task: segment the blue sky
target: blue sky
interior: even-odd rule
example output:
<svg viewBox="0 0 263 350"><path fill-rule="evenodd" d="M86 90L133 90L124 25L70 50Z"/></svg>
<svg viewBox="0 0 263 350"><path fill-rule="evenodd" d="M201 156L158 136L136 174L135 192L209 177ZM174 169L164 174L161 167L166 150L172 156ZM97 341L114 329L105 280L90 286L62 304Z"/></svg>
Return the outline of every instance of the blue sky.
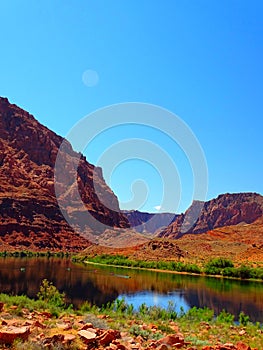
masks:
<svg viewBox="0 0 263 350"><path fill-rule="evenodd" d="M43 124L63 136L83 117L99 108L113 104L127 102L144 102L160 106L178 115L192 130L200 142L206 157L209 175L208 200L221 193L248 191L263 193L262 131L263 121L263 5L263 1L223 0L219 1L201 0L178 0L155 1L120 0L36 1L11 1L0 2L1 59L0 70L0 95L8 97L10 101L28 110ZM135 179L142 178L149 187L148 201L138 209L152 211L160 204L162 192L159 175L150 165L140 161L132 160L124 163L114 171L110 184L127 210L131 194L130 186ZM174 209L172 204L163 210L183 211L191 202L193 185L191 169L183 152L175 145L158 134L148 132L147 137L154 143L161 142L160 146L168 152L178 167L182 186L180 204ZM140 127L124 128L99 135L85 152L89 161L95 163L110 143L129 137L146 137ZM98 75L94 87L84 83L83 74L88 70L96 71Z"/></svg>

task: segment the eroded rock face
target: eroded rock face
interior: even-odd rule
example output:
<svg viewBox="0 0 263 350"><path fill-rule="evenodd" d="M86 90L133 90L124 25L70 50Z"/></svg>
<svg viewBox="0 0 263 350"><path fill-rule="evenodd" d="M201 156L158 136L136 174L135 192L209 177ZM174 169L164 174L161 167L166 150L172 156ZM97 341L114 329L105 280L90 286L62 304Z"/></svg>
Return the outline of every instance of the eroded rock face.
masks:
<svg viewBox="0 0 263 350"><path fill-rule="evenodd" d="M225 194L221 195L216 198L204 203L198 202L194 202L192 206L183 214L179 215L168 227L159 234L159 237L179 238L185 233L203 233L216 228L240 224L240 223L249 224L255 221L263 215L263 196L255 193L239 193L235 194ZM201 206L202 208L197 220L193 220L191 219L196 212ZM187 230L181 230L184 224Z"/></svg>
<svg viewBox="0 0 263 350"><path fill-rule="evenodd" d="M176 219L177 215L172 213L153 213L141 212L137 210L132 210L128 211L123 211L129 222L131 227L135 228L137 232L144 233L142 232L150 233L154 233L158 230L164 227L166 227L172 222Z"/></svg>
<svg viewBox="0 0 263 350"><path fill-rule="evenodd" d="M141 247L141 250L145 252L145 256L147 256L146 254L152 251L155 258L157 258L161 259L164 257L172 256L178 259L185 256L185 252L184 252L179 248L177 244L170 241L161 240L153 239L148 243Z"/></svg>
<svg viewBox="0 0 263 350"><path fill-rule="evenodd" d="M29 113L12 104L5 98L0 98L0 244L0 249L15 248L68 250L75 251L85 248L89 243L84 237L86 232L95 231L98 235L103 230L103 226L91 224L83 219L83 211L88 211L97 219L110 227L117 227L124 228L129 227L128 221L120 212L117 198L104 181L101 170L88 163L85 157L73 151L71 146L68 142L64 142L64 147L61 156L66 165L78 162L77 179L77 189L84 204L81 209L76 206L72 198L74 198L70 186L74 181L76 173L70 172L65 172L66 180L59 183L65 204L65 209L72 221L77 223L83 234L81 236L72 229L62 215L56 199L54 185L54 168L58 151L63 139L42 125ZM97 191L103 199L103 204L98 197ZM97 193L94 188L93 179L96 185Z"/></svg>

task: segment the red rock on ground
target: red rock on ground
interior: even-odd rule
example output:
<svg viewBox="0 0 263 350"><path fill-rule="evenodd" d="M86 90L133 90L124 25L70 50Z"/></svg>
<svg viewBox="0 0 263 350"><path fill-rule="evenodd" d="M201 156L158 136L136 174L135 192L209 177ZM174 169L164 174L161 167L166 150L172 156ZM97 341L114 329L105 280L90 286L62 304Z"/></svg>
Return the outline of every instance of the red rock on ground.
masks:
<svg viewBox="0 0 263 350"><path fill-rule="evenodd" d="M173 335L168 335L160 339L155 343L158 345L165 344L167 345L174 346L176 345L177 347L181 345L182 347L184 344L184 339L181 334L175 334Z"/></svg>
<svg viewBox="0 0 263 350"><path fill-rule="evenodd" d="M30 333L30 328L28 327L18 327L11 326L7 327L3 327L0 331L0 343L9 344L11 344L17 339L27 340Z"/></svg>
<svg viewBox="0 0 263 350"><path fill-rule="evenodd" d="M112 329L105 331L103 334L98 337L98 340L100 345L105 346L109 344L114 340L120 338L120 332L115 330L110 330Z"/></svg>
<svg viewBox="0 0 263 350"><path fill-rule="evenodd" d="M237 350L251 350L251 347L240 341L236 344L236 346Z"/></svg>
<svg viewBox="0 0 263 350"><path fill-rule="evenodd" d="M79 332L78 330L78 335L80 336L83 341L83 342L87 344L92 343L94 342L96 338L96 334L93 332L92 332L85 330L80 330Z"/></svg>
<svg viewBox="0 0 263 350"><path fill-rule="evenodd" d="M64 337L64 339L63 343L68 344L69 344L75 340L76 338L76 336L72 334L65 334Z"/></svg>

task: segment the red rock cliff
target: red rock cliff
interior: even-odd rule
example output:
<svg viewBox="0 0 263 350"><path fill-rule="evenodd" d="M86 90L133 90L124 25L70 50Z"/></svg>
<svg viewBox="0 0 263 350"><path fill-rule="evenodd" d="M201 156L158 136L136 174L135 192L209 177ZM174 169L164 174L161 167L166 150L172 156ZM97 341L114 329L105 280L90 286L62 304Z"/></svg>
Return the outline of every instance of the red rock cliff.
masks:
<svg viewBox="0 0 263 350"><path fill-rule="evenodd" d="M221 227L235 225L242 223L250 224L263 215L263 196L255 193L242 193L230 194L223 194L212 200L203 203L196 201L192 205L185 213L178 216L173 223L172 223L164 230L159 235L159 237L178 238L182 236L183 234L181 229L184 224L190 223L186 233L203 233L216 228ZM200 208L202 209L196 220L191 220L192 215Z"/></svg>
<svg viewBox="0 0 263 350"><path fill-rule="evenodd" d="M16 249L54 249L75 251L86 247L89 243L86 239L75 232L66 221L60 211L54 191L54 167L58 150L64 139L42 125L31 114L12 104L5 98L0 98L0 251L12 247ZM79 161L77 176L78 191L86 209L96 218L110 227L129 227L128 221L120 212L117 198L104 181L101 170L88 163L84 157L73 151L71 145L66 141L62 156L67 161L75 162ZM82 215L66 195L67 203L65 209L75 222L81 222L82 233L94 231L99 234L103 227L99 225L94 227L87 222L81 221ZM100 202L93 185L93 174L98 192L99 190L105 204L110 204L110 209ZM73 179L67 179L63 186L67 185Z"/></svg>

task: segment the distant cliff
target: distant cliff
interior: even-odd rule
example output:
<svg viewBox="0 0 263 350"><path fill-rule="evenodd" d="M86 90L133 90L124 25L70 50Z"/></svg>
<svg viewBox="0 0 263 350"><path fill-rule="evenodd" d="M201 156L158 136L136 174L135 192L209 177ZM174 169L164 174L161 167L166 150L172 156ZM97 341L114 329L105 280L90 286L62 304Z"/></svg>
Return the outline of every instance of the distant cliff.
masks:
<svg viewBox="0 0 263 350"><path fill-rule="evenodd" d="M170 225L158 234L159 237L174 238L180 238L184 233L184 229L182 233L182 226L190 222L188 229L185 233L202 233L220 227L235 225L242 223L246 223L249 224L255 221L263 215L263 196L256 193L242 193L230 194L223 194L212 200L203 203L196 201L185 213L178 216L176 218ZM197 220L192 219L193 215L202 208Z"/></svg>
<svg viewBox="0 0 263 350"><path fill-rule="evenodd" d="M175 220L178 215L170 213L152 213L142 212L135 210L132 210L128 211L122 211L123 213L127 218L131 227L134 228L137 232L144 233L142 232L149 233L154 233L160 229L166 227L174 220Z"/></svg>

